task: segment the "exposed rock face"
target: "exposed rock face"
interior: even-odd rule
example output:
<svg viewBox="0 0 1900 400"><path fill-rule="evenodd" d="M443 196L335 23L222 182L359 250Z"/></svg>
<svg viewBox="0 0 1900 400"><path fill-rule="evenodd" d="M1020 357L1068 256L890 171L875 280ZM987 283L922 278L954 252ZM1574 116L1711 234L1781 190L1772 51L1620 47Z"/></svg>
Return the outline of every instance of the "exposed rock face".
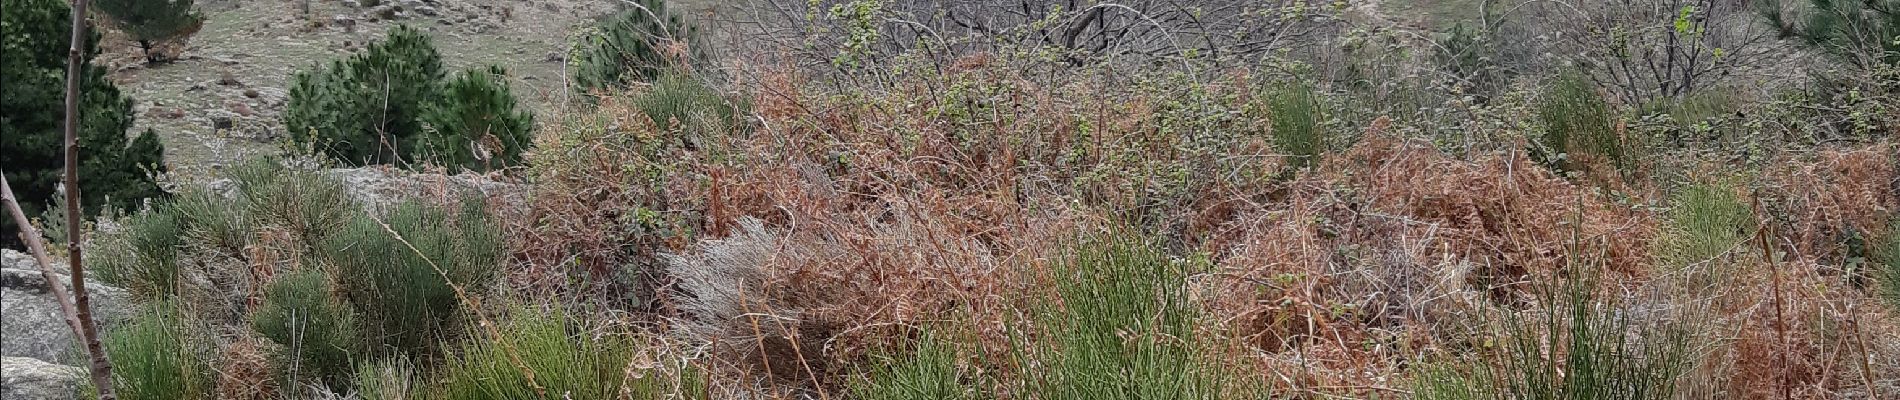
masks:
<svg viewBox="0 0 1900 400"><path fill-rule="evenodd" d="M528 186L494 180L488 176L469 173L450 175L430 173L420 173L384 166L372 166L357 168L331 169L324 172L343 182L346 189L354 200L371 210L386 210L406 199L416 198L431 199L451 199L455 196L480 196L489 200L510 204L520 203L526 196Z"/></svg>
<svg viewBox="0 0 1900 400"><path fill-rule="evenodd" d="M75 398L76 389L81 381L86 378L86 372L82 368L45 362L34 358L18 357L0 357L0 399L13 400L70 400Z"/></svg>
<svg viewBox="0 0 1900 400"><path fill-rule="evenodd" d="M6 261L5 268L0 268L0 356L36 358L47 362L78 365L84 361L84 350L65 321L57 299L53 298L46 281L31 261L18 262L18 252L0 249L0 258ZM102 331L127 319L133 314L131 300L126 291L96 283L90 283L86 286L90 293L95 315ZM57 273L54 277L64 283L71 278ZM64 265L56 265L54 270L65 271Z"/></svg>

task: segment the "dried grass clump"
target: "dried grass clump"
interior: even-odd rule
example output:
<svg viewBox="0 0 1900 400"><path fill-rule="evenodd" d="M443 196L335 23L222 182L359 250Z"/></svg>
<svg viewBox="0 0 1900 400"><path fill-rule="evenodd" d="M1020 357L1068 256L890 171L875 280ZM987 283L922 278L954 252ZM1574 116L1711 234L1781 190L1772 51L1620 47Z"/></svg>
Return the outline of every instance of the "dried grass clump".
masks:
<svg viewBox="0 0 1900 400"><path fill-rule="evenodd" d="M214 382L218 399L237 400L269 400L278 398L278 372L279 365L273 357L272 347L270 343L254 337L247 336L235 340L225 346L217 357L217 362L213 367L216 375Z"/></svg>
<svg viewBox="0 0 1900 400"><path fill-rule="evenodd" d="M1648 239L1655 235L1657 222L1652 216L1634 208L1615 204L1597 194L1536 167L1520 153L1486 157L1470 162L1451 159L1426 144L1383 137L1369 137L1328 165L1329 176L1359 191L1368 211L1406 218L1408 223L1435 226L1443 243L1428 256L1447 256L1477 266L1470 284L1497 293L1526 277L1548 277L1566 267L1563 245L1578 242L1592 252L1603 252L1603 265L1617 273L1640 273L1649 263Z"/></svg>
<svg viewBox="0 0 1900 400"><path fill-rule="evenodd" d="M1879 143L1856 148L1823 150L1814 154L1812 160L1787 159L1766 171L1763 178L1768 205L1779 217L1780 230L1789 241L1787 251L1831 265L1840 265L1854 257L1866 257L1865 246L1885 234L1891 219L1900 208L1900 145L1893 143Z"/></svg>

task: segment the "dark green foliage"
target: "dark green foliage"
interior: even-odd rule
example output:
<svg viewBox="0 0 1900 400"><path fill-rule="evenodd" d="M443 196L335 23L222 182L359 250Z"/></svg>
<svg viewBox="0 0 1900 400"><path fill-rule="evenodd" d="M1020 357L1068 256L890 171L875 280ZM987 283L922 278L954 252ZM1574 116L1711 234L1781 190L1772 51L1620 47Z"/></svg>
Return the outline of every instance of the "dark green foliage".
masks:
<svg viewBox="0 0 1900 400"><path fill-rule="evenodd" d="M178 213L168 204L137 214L126 221L122 232L118 233L123 240L123 248L101 254L96 265L100 278L109 283L128 288L148 298L161 299L169 297L177 293L179 276L178 255L180 247L184 245L182 234L184 230Z"/></svg>
<svg viewBox="0 0 1900 400"><path fill-rule="evenodd" d="M1582 167L1577 162L1585 156L1609 163L1619 171L1627 171L1631 161L1626 157L1623 144L1615 131L1614 116L1608 103L1589 81L1578 73L1562 74L1552 82L1535 106L1536 113L1545 130L1533 152L1533 156L1548 167L1560 171L1574 171Z"/></svg>
<svg viewBox="0 0 1900 400"><path fill-rule="evenodd" d="M427 34L406 26L397 26L382 41L371 45L363 52L346 60L333 61L328 67L296 73L289 91L284 120L289 136L298 143L312 144L325 154L352 165L399 164L410 161L422 134L420 117L427 104L432 102L445 75L440 57Z"/></svg>
<svg viewBox="0 0 1900 400"><path fill-rule="evenodd" d="M1781 0L1770 0L1762 3L1762 16L1778 30L1784 38L1795 38L1809 47L1819 50L1837 60L1861 68L1869 68L1881 64L1900 64L1900 32L1900 0L1806 0L1807 6L1792 17L1784 14Z"/></svg>
<svg viewBox="0 0 1900 400"><path fill-rule="evenodd" d="M68 3L56 0L3 0L0 16L0 165L27 215L41 215L56 193L63 165L64 80L70 23ZM81 200L88 217L96 214L107 205L124 210L138 209L144 199L164 196L151 174L163 172L163 147L151 130L129 138L126 133L133 124L131 104L106 77L106 69L89 63L98 53L96 34L85 43L81 87L79 143ZM11 219L0 220L0 244L19 243Z"/></svg>
<svg viewBox="0 0 1900 400"><path fill-rule="evenodd" d="M351 359L356 347L356 322L354 310L335 295L335 289L328 276L318 269L307 269L279 278L266 289L264 301L252 316L252 327L263 336L283 346L296 360L297 370L285 387L299 384L302 377L316 377L335 387L353 369Z"/></svg>
<svg viewBox="0 0 1900 400"><path fill-rule="evenodd" d="M425 355L454 330L444 329L462 310L454 288L443 277L464 288L480 288L493 279L499 269L504 248L498 229L489 220L479 201L466 201L459 209L429 206L411 201L400 205L381 219L395 235L375 219L361 214L322 241L321 256L335 266L339 282L346 299L359 311L366 344L372 354L398 354Z"/></svg>
<svg viewBox="0 0 1900 400"><path fill-rule="evenodd" d="M91 3L93 8L115 21L118 28L139 44L149 62L165 61L153 52L154 46L159 43L195 33L202 26L203 20L202 16L192 10L193 0L96 0Z"/></svg>
<svg viewBox="0 0 1900 400"><path fill-rule="evenodd" d="M203 187L192 187L175 196L170 206L183 230L182 236L186 239L232 257L244 257L243 252L251 240L253 226L248 207L242 206Z"/></svg>
<svg viewBox="0 0 1900 400"><path fill-rule="evenodd" d="M674 392L688 399L703 398L703 383L689 370L678 375L687 376L676 384L667 377L674 371L649 371L636 378L627 378L625 369L637 351L636 344L626 336L616 335L599 336L570 334L564 323L562 313L537 310L518 310L513 313L514 319L501 328L500 342L485 336L464 345L459 357L448 363L439 390L440 398L468 400L523 400L541 398L506 352L514 351L525 367L534 372L535 382L545 389L551 398L558 396L577 399L671 399ZM632 397L620 396L624 388Z"/></svg>
<svg viewBox="0 0 1900 400"><path fill-rule="evenodd" d="M628 7L599 21L588 34L581 38L572 55L574 83L584 91L591 92L623 86L627 83L654 80L670 70L688 66L695 62L706 59L698 39L697 27L687 23L679 14L668 11L664 0L633 0L645 8ZM686 54L675 54L683 49Z"/></svg>
<svg viewBox="0 0 1900 400"><path fill-rule="evenodd" d="M434 132L423 136L422 148L430 159L450 168L483 171L519 164L521 153L531 144L532 114L516 110L516 102L505 81L506 71L499 67L491 67L486 70L468 70L442 86L439 101L423 113L423 120Z"/></svg>
<svg viewBox="0 0 1900 400"><path fill-rule="evenodd" d="M193 341L197 336L169 303L161 303L140 314L131 321L105 334L101 341L113 364L113 380L119 400L194 400L210 398L212 371Z"/></svg>
<svg viewBox="0 0 1900 400"><path fill-rule="evenodd" d="M1274 89L1267 98L1271 124L1271 132L1275 149L1289 157L1289 165L1301 168L1312 165L1324 148L1324 128L1320 125L1322 117L1318 98L1311 88L1298 84L1291 84Z"/></svg>

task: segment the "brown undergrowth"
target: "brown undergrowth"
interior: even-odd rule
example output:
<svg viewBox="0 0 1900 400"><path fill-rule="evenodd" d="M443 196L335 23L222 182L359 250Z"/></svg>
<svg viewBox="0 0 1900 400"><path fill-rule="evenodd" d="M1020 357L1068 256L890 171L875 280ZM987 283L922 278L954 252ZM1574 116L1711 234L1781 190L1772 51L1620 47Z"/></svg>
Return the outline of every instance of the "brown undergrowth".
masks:
<svg viewBox="0 0 1900 400"><path fill-rule="evenodd" d="M1403 397L1417 366L1438 354L1467 351L1494 343L1498 314L1553 312L1532 294L1552 290L1583 251L1609 272L1598 291L1624 297L1655 288L1684 291L1631 309L1673 317L1703 298L1723 300L1698 326L1697 368L1683 378L1682 391L1749 397L1785 390L1822 398L1890 384L1894 363L1878 357L1900 351L1890 313L1831 270L1849 258L1846 237L1880 235L1896 207L1893 144L1825 151L1762 173L1762 194L1780 256L1720 259L1747 276L1713 293L1661 283L1680 275L1652 253L1674 234L1662 186L1642 180L1565 179L1535 163L1519 146L1455 159L1424 142L1374 130L1305 170L1291 170L1267 143L1267 122L1247 77L1187 85L1179 92L1089 79L1028 79L1020 72L983 63L880 87L839 90L812 84L792 72L759 73L744 81L747 122L710 136L683 138L678 121L651 121L637 111L642 87L602 99L597 109L562 117L542 130L530 175L536 193L510 227L516 267L510 284L533 293L563 293L562 302L616 304L637 310L696 348L717 392L736 397L806 396L838 399L872 354L905 348L948 325L975 351L1006 355L1017 340L1040 333L1026 310L1049 300L1047 266L1066 238L1127 223L1165 241L1181 260L1206 260L1211 267L1186 279L1204 313L1200 331L1222 359L1293 397ZM999 357L965 361L958 371L995 381L1033 376L1036 367ZM1787 273L1783 280L1761 278L1771 265Z"/></svg>

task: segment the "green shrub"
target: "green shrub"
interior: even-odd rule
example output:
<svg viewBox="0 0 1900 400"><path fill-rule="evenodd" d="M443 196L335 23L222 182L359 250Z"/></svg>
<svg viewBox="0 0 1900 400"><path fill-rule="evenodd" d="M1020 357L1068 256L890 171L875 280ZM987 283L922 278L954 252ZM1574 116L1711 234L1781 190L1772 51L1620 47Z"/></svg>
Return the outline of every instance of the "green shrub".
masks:
<svg viewBox="0 0 1900 400"><path fill-rule="evenodd" d="M506 71L499 67L490 67L487 71L469 70L444 85L438 101L423 113L423 120L433 131L425 135L421 145L428 157L449 168L483 171L519 164L522 153L532 140L533 117L529 112L516 110L516 102L505 81Z"/></svg>
<svg viewBox="0 0 1900 400"><path fill-rule="evenodd" d="M351 371L357 340L355 311L334 295L335 289L329 277L319 270L310 268L279 278L265 289L264 303L252 314L251 327L260 334L283 346L294 359L286 387L300 385L303 377L315 377L334 387Z"/></svg>
<svg viewBox="0 0 1900 400"><path fill-rule="evenodd" d="M239 200L229 208L242 208L241 213L254 228L269 225L288 230L304 243L315 244L337 231L347 222L357 208L346 191L342 181L317 170L286 167L277 160L262 158L244 163L231 170L230 177L235 184ZM194 215L187 218L193 221L216 222L218 217L206 215Z"/></svg>
<svg viewBox="0 0 1900 400"><path fill-rule="evenodd" d="M0 101L0 164L26 215L43 215L57 192L63 165L64 82L70 27L68 2L56 0L4 0L0 5L0 49ZM90 63L99 53L96 33L84 42L79 125L81 205L89 218L109 206L121 210L139 210L145 199L165 196L152 175L164 172L164 148L150 129L132 137L126 134L133 125L132 103L107 78L107 69ZM17 234L0 234L0 245L19 247ZM11 218L0 218L0 232L18 232Z"/></svg>
<svg viewBox="0 0 1900 400"><path fill-rule="evenodd" d="M976 394L960 377L957 365L959 358L953 346L938 339L926 336L918 341L917 348L903 358L879 362L873 365L865 380L856 382L850 388L851 398L867 400L897 400L920 399L949 400L976 399Z"/></svg>
<svg viewBox="0 0 1900 400"><path fill-rule="evenodd" d="M312 145L327 155L351 165L396 164L407 162L417 146L422 130L419 118L424 109L438 94L437 88L445 75L440 57L427 34L406 26L398 26L390 31L383 41L368 46L365 51L346 60L334 61L326 68L300 72L294 76L283 118L290 138L297 143Z"/></svg>
<svg viewBox="0 0 1900 400"><path fill-rule="evenodd" d="M1873 252L1878 261L1874 265L1876 269L1874 276L1882 283L1881 296L1895 307L1900 307L1900 218L1896 218L1892 223Z"/></svg>
<svg viewBox="0 0 1900 400"><path fill-rule="evenodd" d="M1620 171L1629 171L1630 161L1625 155L1625 149L1615 130L1614 116L1608 103L1589 81L1580 74L1566 73L1556 78L1545 91L1535 106L1536 114L1545 129L1533 151L1533 156L1548 167L1558 171L1575 171L1582 166L1576 164L1580 156L1585 155L1601 159Z"/></svg>
<svg viewBox="0 0 1900 400"><path fill-rule="evenodd" d="M107 333L101 341L113 364L113 382L119 400L196 400L210 397L212 370L202 357L202 353L193 340L197 337L173 307L161 303L138 315L131 321Z"/></svg>
<svg viewBox="0 0 1900 400"><path fill-rule="evenodd" d="M354 375L354 385L357 400L399 400L422 399L423 391L415 376L414 367L407 357L397 356L371 363L361 363Z"/></svg>
<svg viewBox="0 0 1900 400"><path fill-rule="evenodd" d="M149 63L165 61L163 57L153 52L154 46L160 43L191 35L201 28L203 21L202 15L192 11L193 0L99 0L91 3L94 9L111 18L122 31L139 44Z"/></svg>
<svg viewBox="0 0 1900 400"><path fill-rule="evenodd" d="M1051 305L1037 312L1038 325L1048 329L1047 338L1039 338L1023 352L1036 359L1035 364L1045 366L1027 383L1030 397L1049 400L1118 399L1218 399L1225 379L1205 361L1194 331L1198 316L1186 292L1186 268L1152 245L1125 238L1104 238L1077 247L1055 267L1060 306Z"/></svg>
<svg viewBox="0 0 1900 400"><path fill-rule="evenodd" d="M741 110L725 100L719 92L692 76L683 74L666 74L658 79L649 89L635 100L635 105L654 122L655 126L669 132L682 135L685 140L698 140L718 133L727 132L738 125Z"/></svg>
<svg viewBox="0 0 1900 400"><path fill-rule="evenodd" d="M1839 0L1807 0L1808 7L1797 8L1801 12L1791 20L1779 0L1764 1L1761 8L1763 17L1784 36L1798 39L1799 43L1821 51L1837 60L1861 68L1871 68L1878 64L1900 64L1900 35L1900 0L1843 1Z"/></svg>
<svg viewBox="0 0 1900 400"><path fill-rule="evenodd" d="M521 400L546 398L601 399L671 399L675 393L688 398L701 398L704 391L694 374L685 371L680 384L671 384L663 371L648 371L636 377L628 377L625 370L638 348L624 336L599 336L570 334L559 312L548 313L537 310L518 310L502 328L499 341L474 332L469 335L483 337L464 344L459 357L448 363L440 382L439 393L441 398L464 400ZM539 396L520 367L533 371L534 383L545 389L548 396ZM509 355L510 350L519 356L521 365L516 365ZM624 389L631 397L620 396Z"/></svg>
<svg viewBox="0 0 1900 400"><path fill-rule="evenodd" d="M1290 157L1290 165L1301 168L1313 165L1324 148L1324 129L1321 125L1322 118L1319 100L1311 88L1300 84L1289 84L1274 89L1267 97L1273 144L1276 150Z"/></svg>
<svg viewBox="0 0 1900 400"><path fill-rule="evenodd" d="M1690 349L1688 329L1683 329L1680 322L1642 321L1614 300L1597 296L1596 267L1583 266L1558 289L1546 291L1541 300L1553 307L1528 320L1514 314L1500 324L1496 348L1484 349L1479 357L1458 359L1452 363L1421 368L1412 383L1418 399L1471 399L1660 400L1674 398L1676 381L1694 362Z"/></svg>
<svg viewBox="0 0 1900 400"><path fill-rule="evenodd" d="M1676 267L1683 267L1712 260L1734 250L1749 251L1749 247L1740 242L1749 239L1755 226L1753 210L1729 187L1711 183L1697 183L1680 188L1674 196L1673 206L1667 213L1670 223L1657 243L1661 246L1659 256L1666 264Z"/></svg>
<svg viewBox="0 0 1900 400"><path fill-rule="evenodd" d="M642 7L626 7L619 12L604 17L579 39L571 55L574 84L584 91L595 92L623 86L631 82L650 81L667 72L706 58L698 39L697 27L686 22L683 17L668 10L664 0L634 0ZM682 45L688 56L675 56L670 48Z"/></svg>
<svg viewBox="0 0 1900 400"><path fill-rule="evenodd" d="M206 188L194 186L185 189L175 197L170 206L180 225L184 228L183 235L189 241L223 253L227 256L242 257L251 240L253 226L249 208L243 201L235 202Z"/></svg>
<svg viewBox="0 0 1900 400"><path fill-rule="evenodd" d="M127 288L147 298L164 299L177 293L179 278L178 255L180 247L184 245L183 230L177 212L169 205L162 206L136 214L126 221L122 231L117 233L122 242L114 241L124 247L102 253L97 266L100 278L106 282Z"/></svg>
<svg viewBox="0 0 1900 400"><path fill-rule="evenodd" d="M381 223L367 215L359 215L322 242L320 254L335 267L346 298L360 314L366 345L381 346L370 350L372 354L397 354L426 355L449 331L444 328L461 311L460 302L451 283L473 290L485 287L500 269L504 247L499 231L490 221L478 199L463 202L459 210L425 205L412 201L398 205L381 220L402 239L387 232Z"/></svg>

